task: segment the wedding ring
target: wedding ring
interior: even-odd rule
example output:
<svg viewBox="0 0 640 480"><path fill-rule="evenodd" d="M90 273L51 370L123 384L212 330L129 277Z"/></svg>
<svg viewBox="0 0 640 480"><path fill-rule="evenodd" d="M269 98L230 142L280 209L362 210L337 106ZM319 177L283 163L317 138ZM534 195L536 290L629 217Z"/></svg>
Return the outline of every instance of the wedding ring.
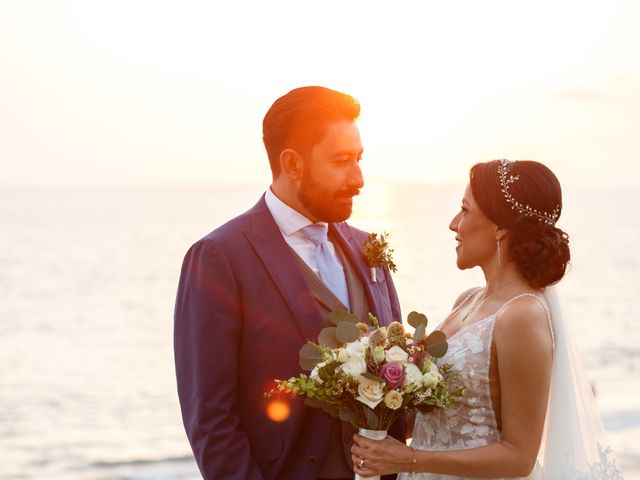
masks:
<svg viewBox="0 0 640 480"><path fill-rule="evenodd" d="M359 464L359 468L363 469L364 468L365 458L362 458Z"/></svg>

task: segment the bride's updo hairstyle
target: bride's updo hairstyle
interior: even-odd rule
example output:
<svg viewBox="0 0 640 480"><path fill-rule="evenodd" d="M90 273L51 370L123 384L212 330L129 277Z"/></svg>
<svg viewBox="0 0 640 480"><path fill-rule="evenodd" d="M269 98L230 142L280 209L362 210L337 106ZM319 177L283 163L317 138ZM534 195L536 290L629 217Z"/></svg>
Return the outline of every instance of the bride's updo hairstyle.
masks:
<svg viewBox="0 0 640 480"><path fill-rule="evenodd" d="M470 186L474 197L482 212L499 227L508 230L510 238L509 255L533 288L543 288L559 281L564 275L570 259L569 238L565 232L555 226L562 209L562 195L560 183L552 171L543 164L533 161L518 161L497 160L474 165L470 171Z"/></svg>

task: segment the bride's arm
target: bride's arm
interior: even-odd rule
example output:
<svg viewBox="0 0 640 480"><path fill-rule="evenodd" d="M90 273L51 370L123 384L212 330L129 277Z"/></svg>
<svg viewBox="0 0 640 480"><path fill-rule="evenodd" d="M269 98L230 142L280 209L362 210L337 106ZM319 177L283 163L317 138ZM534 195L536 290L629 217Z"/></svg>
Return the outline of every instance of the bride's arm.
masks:
<svg viewBox="0 0 640 480"><path fill-rule="evenodd" d="M552 339L545 311L538 301L529 297L523 297L513 303L498 316L494 334L501 390L502 422L502 441L477 448L452 451L414 451L400 442L390 439L378 442L358 436L352 450L357 473L363 476L411 471L475 477L527 477L535 464L541 440L546 410L551 375L552 353ZM365 471L357 467L361 458L365 458ZM413 458L417 461L413 470Z"/></svg>

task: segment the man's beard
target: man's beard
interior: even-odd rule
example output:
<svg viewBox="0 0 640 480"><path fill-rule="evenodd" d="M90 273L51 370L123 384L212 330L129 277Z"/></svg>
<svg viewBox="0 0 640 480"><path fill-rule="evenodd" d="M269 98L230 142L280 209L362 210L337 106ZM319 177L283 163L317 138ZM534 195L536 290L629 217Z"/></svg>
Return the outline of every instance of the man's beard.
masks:
<svg viewBox="0 0 640 480"><path fill-rule="evenodd" d="M349 218L352 212L352 206L351 202L343 202L344 199L350 198L359 193L358 189L354 189L337 192L332 192L325 188L322 184L317 182L309 175L305 175L302 180L300 188L298 193L298 197L303 206L319 221L331 223L344 221Z"/></svg>

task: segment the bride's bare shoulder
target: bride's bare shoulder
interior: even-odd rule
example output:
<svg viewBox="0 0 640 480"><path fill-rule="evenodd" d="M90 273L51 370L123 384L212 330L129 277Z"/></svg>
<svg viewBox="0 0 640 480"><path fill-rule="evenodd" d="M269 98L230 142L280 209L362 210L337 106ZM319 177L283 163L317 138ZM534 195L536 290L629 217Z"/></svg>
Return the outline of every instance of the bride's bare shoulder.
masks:
<svg viewBox="0 0 640 480"><path fill-rule="evenodd" d="M517 342L521 340L525 342L537 341L544 344L552 342L552 334L549 323L547 311L539 296L528 295L524 295L511 302L502 309L497 316L496 320L495 335L497 341L501 338L507 339L511 343Z"/></svg>
<svg viewBox="0 0 640 480"><path fill-rule="evenodd" d="M457 298L454 303L452 308L454 309L456 308L473 295L473 294L481 289L481 287L473 287L471 288L466 290L461 293Z"/></svg>

